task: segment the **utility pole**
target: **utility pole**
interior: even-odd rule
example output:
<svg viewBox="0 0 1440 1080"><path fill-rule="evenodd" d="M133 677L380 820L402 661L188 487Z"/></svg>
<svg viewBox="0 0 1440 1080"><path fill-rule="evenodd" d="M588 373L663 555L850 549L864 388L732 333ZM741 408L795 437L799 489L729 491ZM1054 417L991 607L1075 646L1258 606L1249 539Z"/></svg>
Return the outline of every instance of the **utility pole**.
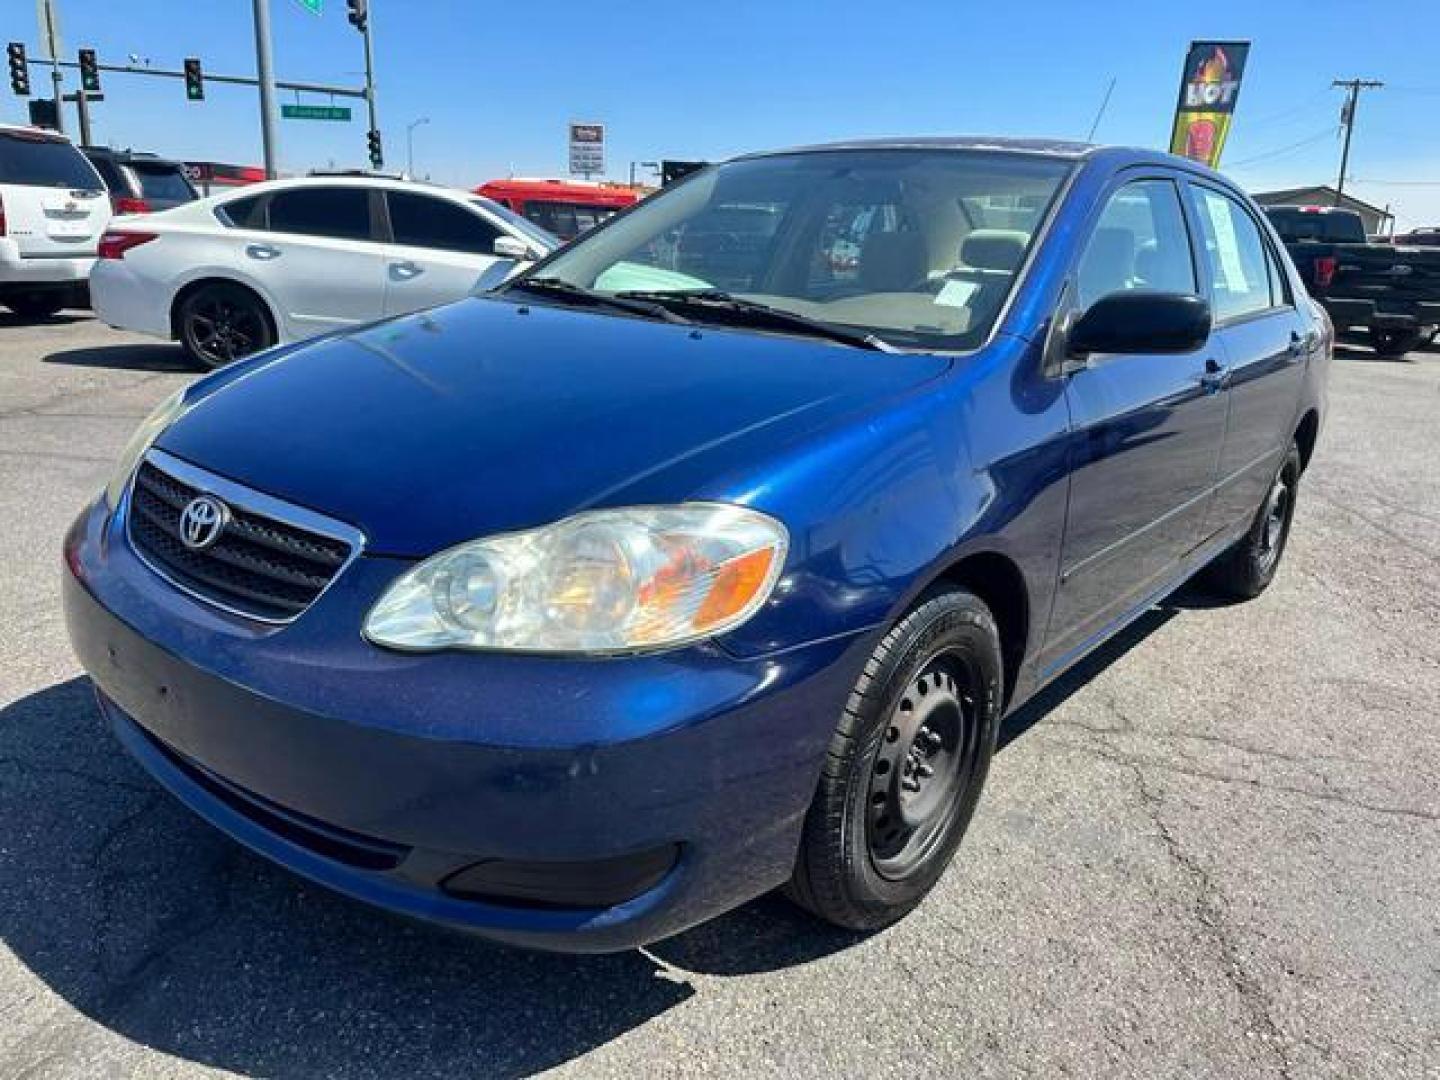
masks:
<svg viewBox="0 0 1440 1080"><path fill-rule="evenodd" d="M372 25L373 5L367 2L363 9L363 18L359 28L362 32L364 47L366 100L368 108L369 130L374 133L379 131L375 89L372 38L373 29ZM375 169L383 168L383 149L379 149L377 154L378 160L372 163Z"/></svg>
<svg viewBox="0 0 1440 1080"><path fill-rule="evenodd" d="M1360 89L1376 89L1385 86L1382 81L1357 79L1341 80L1332 81L1332 87L1347 89L1348 93L1341 112L1341 120L1344 131L1342 154L1334 203L1337 207L1342 204L1345 181L1348 165L1353 128Z"/></svg>
<svg viewBox="0 0 1440 1080"><path fill-rule="evenodd" d="M54 0L41 0L40 12L50 54L55 105L56 130L64 135L63 78L60 65L57 21L52 5Z"/></svg>
<svg viewBox="0 0 1440 1080"><path fill-rule="evenodd" d="M261 114L262 139L265 168L267 179L274 179L278 176L275 95L269 10L269 0L253 0L257 69Z"/></svg>

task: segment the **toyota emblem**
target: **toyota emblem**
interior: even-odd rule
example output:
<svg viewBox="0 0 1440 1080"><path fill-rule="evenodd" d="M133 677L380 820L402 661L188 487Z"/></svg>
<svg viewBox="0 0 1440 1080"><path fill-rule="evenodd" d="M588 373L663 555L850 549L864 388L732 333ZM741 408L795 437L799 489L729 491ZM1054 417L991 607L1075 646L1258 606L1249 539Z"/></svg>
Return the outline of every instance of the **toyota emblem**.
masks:
<svg viewBox="0 0 1440 1080"><path fill-rule="evenodd" d="M200 495L189 502L181 512L178 529L179 537L186 548L198 551L207 549L217 542L230 518L229 508L221 501L209 495Z"/></svg>

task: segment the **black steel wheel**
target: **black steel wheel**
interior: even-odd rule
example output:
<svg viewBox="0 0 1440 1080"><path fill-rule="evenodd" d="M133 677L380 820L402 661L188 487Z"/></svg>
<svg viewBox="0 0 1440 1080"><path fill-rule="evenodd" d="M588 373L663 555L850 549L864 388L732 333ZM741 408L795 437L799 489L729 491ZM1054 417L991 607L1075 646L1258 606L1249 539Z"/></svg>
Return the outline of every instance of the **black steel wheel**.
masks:
<svg viewBox="0 0 1440 1080"><path fill-rule="evenodd" d="M224 282L215 282L201 287L187 296L182 303L178 318L181 340L188 355L197 363L207 368L217 368L269 347L275 342L275 335L265 305L256 294L242 286Z"/></svg>
<svg viewBox="0 0 1440 1080"><path fill-rule="evenodd" d="M1292 443L1247 533L1204 571L1203 581L1212 591L1237 599L1251 599L1267 589L1276 574L1287 544L1297 499L1302 462L1298 447Z"/></svg>
<svg viewBox="0 0 1440 1080"><path fill-rule="evenodd" d="M944 835L969 780L978 751L978 729L974 693L970 686L972 672L962 658L947 651L934 656L900 693L870 771L868 837L871 859L880 876L899 881L924 865L927 855Z"/></svg>
<svg viewBox="0 0 1440 1080"><path fill-rule="evenodd" d="M953 589L924 599L889 631L872 653L838 723L805 824L794 875L786 890L797 903L830 922L851 929L876 929L900 918L921 901L949 865L978 802L994 749L1002 707L1002 663L998 628L988 608L973 594Z"/></svg>

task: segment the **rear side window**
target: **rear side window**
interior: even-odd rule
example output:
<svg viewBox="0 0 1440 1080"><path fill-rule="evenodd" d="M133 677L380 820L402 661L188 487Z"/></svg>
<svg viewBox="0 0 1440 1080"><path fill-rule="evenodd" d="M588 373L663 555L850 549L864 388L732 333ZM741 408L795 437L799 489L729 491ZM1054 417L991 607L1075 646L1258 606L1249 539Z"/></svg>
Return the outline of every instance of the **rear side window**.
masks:
<svg viewBox="0 0 1440 1080"><path fill-rule="evenodd" d="M1162 291L1192 294L1197 291L1191 248L1179 197L1174 183L1164 180L1148 180L1131 183L1112 194L1083 252L1076 278L1076 296L1082 310L1109 293L1132 290Z"/></svg>
<svg viewBox="0 0 1440 1080"><path fill-rule="evenodd" d="M250 196L226 202L216 207L214 212L223 224L231 227L248 228L259 228L263 225L258 219L258 212L262 196Z"/></svg>
<svg viewBox="0 0 1440 1080"><path fill-rule="evenodd" d="M269 205L269 227L272 231L350 240L367 240L372 238L369 208L369 191L363 188L318 187L287 190L273 196Z"/></svg>
<svg viewBox="0 0 1440 1080"><path fill-rule="evenodd" d="M1267 252L1257 224L1237 201L1212 189L1192 186L1190 191L1200 226L1203 252L1211 279L1215 317L1221 321L1265 310L1272 306L1270 271Z"/></svg>
<svg viewBox="0 0 1440 1080"><path fill-rule="evenodd" d="M181 202L193 200L196 196L195 191L183 174L178 166L158 166L132 165L131 169L137 178L142 195L146 199Z"/></svg>
<svg viewBox="0 0 1440 1080"><path fill-rule="evenodd" d="M390 191L387 196L394 241L398 244L443 250L490 255L500 230L476 214L445 200L409 193Z"/></svg>
<svg viewBox="0 0 1440 1080"><path fill-rule="evenodd" d="M68 142L41 135L18 132L0 132L0 183L35 186L92 190L100 190L105 186L87 159Z"/></svg>

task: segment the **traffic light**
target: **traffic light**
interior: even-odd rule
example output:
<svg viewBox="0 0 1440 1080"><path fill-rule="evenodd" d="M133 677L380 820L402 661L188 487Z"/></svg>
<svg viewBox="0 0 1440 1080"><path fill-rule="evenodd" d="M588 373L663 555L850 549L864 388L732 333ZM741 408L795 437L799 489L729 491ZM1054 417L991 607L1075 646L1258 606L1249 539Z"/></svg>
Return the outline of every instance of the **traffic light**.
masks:
<svg viewBox="0 0 1440 1080"><path fill-rule="evenodd" d="M378 129L371 129L367 136L369 159L373 168L379 170L384 164L381 134Z"/></svg>
<svg viewBox="0 0 1440 1080"><path fill-rule="evenodd" d="M184 62L184 78L187 99L191 101L199 101L204 99L204 81L200 60L196 58L186 58Z"/></svg>
<svg viewBox="0 0 1440 1080"><path fill-rule="evenodd" d="M100 79L97 58L94 49L80 49L78 54L81 83L84 92L93 94L100 92Z"/></svg>
<svg viewBox="0 0 1440 1080"><path fill-rule="evenodd" d="M7 46L7 54L11 87L14 94L28 97L31 93L25 47L21 42L10 42Z"/></svg>
<svg viewBox="0 0 1440 1080"><path fill-rule="evenodd" d="M367 28L368 14L368 0L347 0L348 14L348 20L358 31L365 32Z"/></svg>

